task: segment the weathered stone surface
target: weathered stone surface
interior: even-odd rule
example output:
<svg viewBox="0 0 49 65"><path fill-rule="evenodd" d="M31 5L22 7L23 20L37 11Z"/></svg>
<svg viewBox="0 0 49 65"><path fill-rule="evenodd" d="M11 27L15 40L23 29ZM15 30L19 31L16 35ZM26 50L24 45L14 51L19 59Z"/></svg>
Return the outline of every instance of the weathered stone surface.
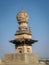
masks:
<svg viewBox="0 0 49 65"><path fill-rule="evenodd" d="M17 20L19 24L19 31L16 32L16 34L15 34L15 39L9 42L11 42L15 44L16 53L13 54L5 54L4 62L1 63L1 65L46 65L44 63L39 63L39 61L38 61L38 55L37 54L34 54L32 53L32 43L37 42L36 40L32 40L32 33L30 29L28 30L28 27L27 24L28 24L28 14L23 10L18 13L18 15L17 15ZM22 43L23 43L23 46ZM19 39L17 40L17 39ZM18 41L19 40L19 41ZM21 42L21 43L20 43Z"/></svg>
<svg viewBox="0 0 49 65"><path fill-rule="evenodd" d="M14 64L12 63L20 64L25 63L26 64L33 63L31 64L36 63L38 63L38 55L37 54L33 54L32 53L30 54L25 53L25 54L20 53L22 54L18 53L20 54L17 53L15 54L6 54L5 57L5 63L9 63Z"/></svg>

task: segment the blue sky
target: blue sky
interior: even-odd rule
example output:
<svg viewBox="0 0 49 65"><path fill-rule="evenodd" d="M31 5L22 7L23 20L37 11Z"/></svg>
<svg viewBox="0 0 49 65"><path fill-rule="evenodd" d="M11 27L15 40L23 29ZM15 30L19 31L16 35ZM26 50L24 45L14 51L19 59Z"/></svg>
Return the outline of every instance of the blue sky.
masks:
<svg viewBox="0 0 49 65"><path fill-rule="evenodd" d="M14 53L15 51L15 46L12 44L8 42L13 39L14 39L14 35L16 32L17 29L18 31L18 24L16 18L17 13L22 10L22 8L28 13L29 17L29 21L28 25L32 27L32 37L33 39L37 39L39 41L37 43L33 44L33 51L34 53L38 53L39 57L44 58L49 58L49 0L0 0L0 58L3 58L4 56L4 54L9 53Z"/></svg>

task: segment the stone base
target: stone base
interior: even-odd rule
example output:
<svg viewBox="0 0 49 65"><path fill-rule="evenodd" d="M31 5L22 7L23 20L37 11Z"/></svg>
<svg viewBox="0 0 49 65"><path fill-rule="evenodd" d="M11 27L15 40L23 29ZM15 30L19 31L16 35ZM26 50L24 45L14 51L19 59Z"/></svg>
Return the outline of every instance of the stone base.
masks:
<svg viewBox="0 0 49 65"><path fill-rule="evenodd" d="M40 63L39 63L38 59L38 55L36 54L31 54L33 53L29 54L25 54L27 53L23 54L22 53L20 54L16 54L18 53L14 54L5 54L4 62L3 65L45 65Z"/></svg>
<svg viewBox="0 0 49 65"><path fill-rule="evenodd" d="M38 58L37 54L25 54L27 53L23 54L22 53L18 54L17 53L15 54L6 54L5 57L5 63L9 63L13 64L14 63L19 64L26 63L24 64L34 63L38 63Z"/></svg>
<svg viewBox="0 0 49 65"><path fill-rule="evenodd" d="M0 64L1 65L48 65L44 63L37 63L35 64L36 63L32 64L23 64L25 63L21 64L17 64L13 63L15 64L5 63L4 64Z"/></svg>

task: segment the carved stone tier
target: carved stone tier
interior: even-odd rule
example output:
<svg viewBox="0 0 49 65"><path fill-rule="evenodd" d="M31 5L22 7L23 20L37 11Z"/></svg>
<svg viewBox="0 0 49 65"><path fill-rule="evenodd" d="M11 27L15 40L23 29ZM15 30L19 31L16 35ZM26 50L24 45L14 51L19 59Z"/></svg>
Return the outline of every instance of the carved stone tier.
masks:
<svg viewBox="0 0 49 65"><path fill-rule="evenodd" d="M9 42L16 44L24 43L27 44L32 44L36 42L38 42L38 40L26 39L14 39L16 40L12 40Z"/></svg>
<svg viewBox="0 0 49 65"><path fill-rule="evenodd" d="M18 31L17 31L15 35L15 39L24 39L22 38L27 39L32 39L32 35L31 31L27 30L20 30Z"/></svg>
<svg viewBox="0 0 49 65"><path fill-rule="evenodd" d="M20 30L16 31L16 34L14 35L26 34L32 35L32 32L29 30Z"/></svg>
<svg viewBox="0 0 49 65"><path fill-rule="evenodd" d="M32 53L32 43L37 42L37 40L27 39L18 39L16 40L11 40L10 42L15 44L15 49L16 51L14 52L19 53Z"/></svg>
<svg viewBox="0 0 49 65"><path fill-rule="evenodd" d="M21 29L27 29L27 27L28 27L26 22L22 22L24 23L19 23L19 29L23 30Z"/></svg>

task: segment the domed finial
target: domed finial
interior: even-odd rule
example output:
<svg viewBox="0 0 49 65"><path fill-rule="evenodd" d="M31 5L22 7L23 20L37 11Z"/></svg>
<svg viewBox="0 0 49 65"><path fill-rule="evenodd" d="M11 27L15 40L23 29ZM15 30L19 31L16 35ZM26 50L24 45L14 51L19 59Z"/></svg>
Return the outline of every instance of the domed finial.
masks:
<svg viewBox="0 0 49 65"><path fill-rule="evenodd" d="M17 15L17 21L20 22L28 22L28 16L27 12L26 12L23 10L21 10Z"/></svg>

